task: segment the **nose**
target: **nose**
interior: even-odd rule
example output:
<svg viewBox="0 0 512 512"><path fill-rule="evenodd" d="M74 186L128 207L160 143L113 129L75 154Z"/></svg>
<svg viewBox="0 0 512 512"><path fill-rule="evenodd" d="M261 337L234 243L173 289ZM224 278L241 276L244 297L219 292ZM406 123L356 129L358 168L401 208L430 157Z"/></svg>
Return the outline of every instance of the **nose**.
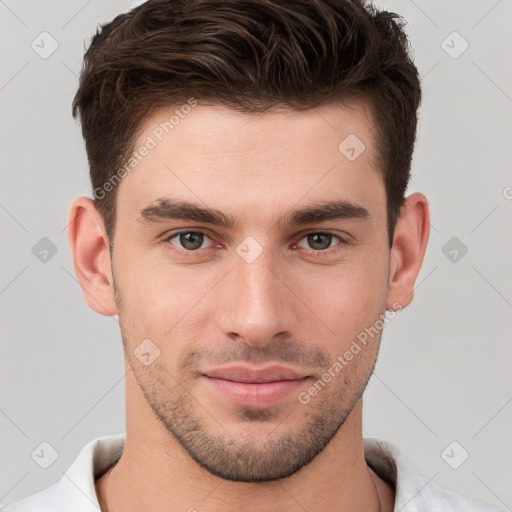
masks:
<svg viewBox="0 0 512 512"><path fill-rule="evenodd" d="M220 294L218 296L217 320L220 328L224 335L232 339L243 339L249 346L260 347L265 346L274 338L280 336L287 339L296 328L299 316L296 308L300 307L300 303L294 295L293 287L288 283L291 278L284 261L277 261L279 257L273 257L265 250L254 261L249 262L235 254L233 258L233 267L222 281Z"/></svg>

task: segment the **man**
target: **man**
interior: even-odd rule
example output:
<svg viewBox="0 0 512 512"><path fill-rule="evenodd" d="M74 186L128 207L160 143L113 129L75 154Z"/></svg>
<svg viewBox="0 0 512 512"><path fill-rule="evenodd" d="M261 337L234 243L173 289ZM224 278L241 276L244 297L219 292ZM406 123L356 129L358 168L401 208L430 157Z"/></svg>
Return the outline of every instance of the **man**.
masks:
<svg viewBox="0 0 512 512"><path fill-rule="evenodd" d="M80 197L71 204L68 235L76 273L89 306L101 315L119 315L126 367L126 435L108 436L89 442L61 482L4 510L11 511L263 511L491 511L500 509L449 493L419 476L397 448L386 442L362 437L362 396L376 362L382 330L388 318L409 305L428 241L429 211L426 197L417 192L406 197L421 94L418 73L409 56L399 17L367 7L354 0L250 1L150 0L103 27L88 49L72 113L80 116L88 155L94 198Z"/></svg>

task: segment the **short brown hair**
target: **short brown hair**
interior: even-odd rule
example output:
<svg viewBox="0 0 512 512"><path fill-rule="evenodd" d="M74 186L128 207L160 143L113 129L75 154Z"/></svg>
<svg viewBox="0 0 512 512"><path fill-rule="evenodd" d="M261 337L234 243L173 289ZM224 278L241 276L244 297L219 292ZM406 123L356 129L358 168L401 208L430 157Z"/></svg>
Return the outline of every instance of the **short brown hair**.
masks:
<svg viewBox="0 0 512 512"><path fill-rule="evenodd" d="M73 118L79 111L89 164L93 190L100 189L123 165L133 151L144 120L157 108L186 102L191 97L247 112L265 111L273 106L283 106L297 110L312 108L340 99L359 98L369 101L375 124L376 145L386 190L389 243L391 248L396 223L410 177L410 169L417 128L417 111L422 97L418 72L409 55L407 37L403 30L403 19L395 13L377 10L361 0L148 0L139 6L98 28L85 55L78 89L72 104ZM104 221L111 246L116 222L116 186L107 192L100 197L95 194L95 204Z"/></svg>

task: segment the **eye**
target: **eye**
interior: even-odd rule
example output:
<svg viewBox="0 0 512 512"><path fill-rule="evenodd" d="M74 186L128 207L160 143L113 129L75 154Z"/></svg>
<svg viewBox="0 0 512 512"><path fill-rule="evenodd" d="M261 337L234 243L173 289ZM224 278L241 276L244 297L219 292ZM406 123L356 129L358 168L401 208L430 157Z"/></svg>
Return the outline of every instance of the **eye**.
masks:
<svg viewBox="0 0 512 512"><path fill-rule="evenodd" d="M171 249L176 252L183 253L196 251L201 248L206 237L208 240L209 238L205 233L198 231L180 231L171 234L164 239L171 245ZM175 250L172 246L176 244L170 241L176 238L176 242L182 247Z"/></svg>
<svg viewBox="0 0 512 512"><path fill-rule="evenodd" d="M324 253L329 254L337 250L336 247L340 245L346 244L347 242L339 236L332 233L326 232L315 232L307 234L301 240L306 240L307 244L313 249L312 253L317 254ZM339 241L333 246L331 245L334 240ZM300 247L299 243L296 245Z"/></svg>

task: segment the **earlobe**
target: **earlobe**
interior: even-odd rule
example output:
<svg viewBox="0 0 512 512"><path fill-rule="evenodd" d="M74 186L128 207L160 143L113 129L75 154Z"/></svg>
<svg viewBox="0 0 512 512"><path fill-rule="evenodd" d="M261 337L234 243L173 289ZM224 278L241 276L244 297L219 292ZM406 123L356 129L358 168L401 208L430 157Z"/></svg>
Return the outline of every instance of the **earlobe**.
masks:
<svg viewBox="0 0 512 512"><path fill-rule="evenodd" d="M401 211L401 215L397 222L390 257L389 287L386 308L390 310L395 309L398 303L402 309L409 305L414 296L414 284L421 268L429 237L430 229L430 219L428 201L422 193L414 193L407 197Z"/></svg>
<svg viewBox="0 0 512 512"><path fill-rule="evenodd" d="M108 239L101 216L89 197L79 197L73 201L70 207L68 218L68 239L72 255L75 272L87 302L90 307L99 314L109 316L117 314L117 308L115 303Z"/></svg>

